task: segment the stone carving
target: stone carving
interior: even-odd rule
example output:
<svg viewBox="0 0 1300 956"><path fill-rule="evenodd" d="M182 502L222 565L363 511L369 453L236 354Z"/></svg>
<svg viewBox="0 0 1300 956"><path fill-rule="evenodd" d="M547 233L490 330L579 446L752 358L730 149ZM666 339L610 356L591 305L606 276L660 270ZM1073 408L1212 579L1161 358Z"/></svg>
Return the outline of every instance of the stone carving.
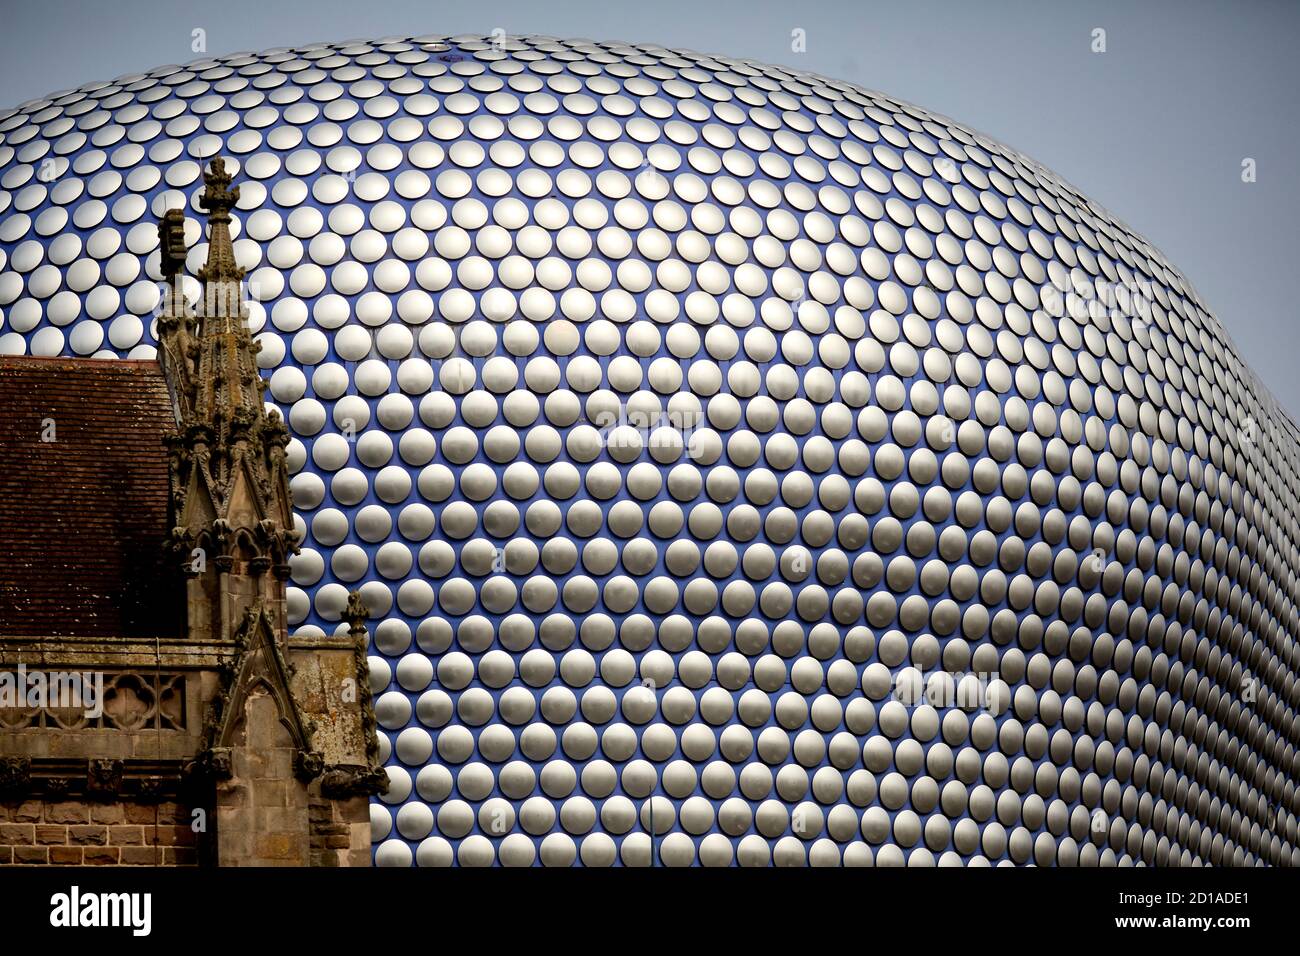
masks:
<svg viewBox="0 0 1300 956"><path fill-rule="evenodd" d="M187 783L196 786L230 778L233 771L232 755L229 747L209 747L199 752L194 759L185 764L182 771L182 776Z"/></svg>
<svg viewBox="0 0 1300 956"><path fill-rule="evenodd" d="M0 795L23 794L30 784L31 761L26 757L0 757Z"/></svg>
<svg viewBox="0 0 1300 956"><path fill-rule="evenodd" d="M117 730L134 732L145 730L185 730L185 675L178 672L122 671L104 673L102 694L97 713L92 714L89 707L62 707L51 705L16 708L0 708L0 730L46 729L61 730Z"/></svg>
<svg viewBox="0 0 1300 956"><path fill-rule="evenodd" d="M321 777L321 791L324 796L335 798L359 795L372 795L385 792L388 785L388 777L382 767L355 765L335 765L325 770Z"/></svg>
<svg viewBox="0 0 1300 956"><path fill-rule="evenodd" d="M324 770L324 756L318 751L300 751L295 755L295 773L299 779L309 782L319 776Z"/></svg>
<svg viewBox="0 0 1300 956"><path fill-rule="evenodd" d="M297 749L295 769L301 780L311 780L320 774L324 766L324 757L311 746L312 723L303 717L289 686L292 669L275 637L270 615L259 601L246 609L233 638L237 654L223 666L221 691L212 699L204 724L204 748L189 770L210 778L228 777L230 773L229 750L235 726L242 711L242 704L253 686L263 686L276 703L282 723L287 727Z"/></svg>
<svg viewBox="0 0 1300 956"><path fill-rule="evenodd" d="M288 576L288 557L297 551L284 451L289 441L288 428L276 413L267 414L262 403L265 385L256 367L257 345L250 336L241 285L244 270L236 264L229 230L231 209L240 197L220 156L211 162L199 205L210 213L208 262L197 274L205 289L194 314L179 291L183 246L183 210L168 210L158 228L175 247L166 252L174 294L165 300L158 326L160 355L177 399L178 427L168 442L173 506L177 519L169 544L186 575L198 576L204 563L193 559L196 548L222 572L233 571L237 558L247 560L255 577L271 569L281 581ZM249 526L245 517L233 522L230 510L237 500L252 507L257 517Z"/></svg>
<svg viewBox="0 0 1300 956"><path fill-rule="evenodd" d="M366 744L366 757L370 768L377 771L383 778L382 786L367 792L380 793L387 789L387 778L382 769L382 761L379 755L378 726L370 688L370 672L367 652L368 634L366 623L369 612L360 591L349 592L345 616L349 629L349 633L355 641L354 650L355 676L362 713L362 731Z"/></svg>
<svg viewBox="0 0 1300 956"><path fill-rule="evenodd" d="M159 776L141 777L137 783L137 793L142 800L151 801L160 800L168 795L175 785L175 781Z"/></svg>
<svg viewBox="0 0 1300 956"><path fill-rule="evenodd" d="M122 760L98 758L88 761L86 790L88 795L98 799L111 799L116 797L122 788L124 765Z"/></svg>

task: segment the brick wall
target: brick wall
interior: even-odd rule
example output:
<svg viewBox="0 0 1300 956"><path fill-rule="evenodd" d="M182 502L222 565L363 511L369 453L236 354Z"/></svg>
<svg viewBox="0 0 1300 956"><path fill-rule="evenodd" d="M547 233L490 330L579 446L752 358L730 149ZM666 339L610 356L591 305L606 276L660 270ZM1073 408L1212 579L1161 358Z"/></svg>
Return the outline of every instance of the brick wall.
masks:
<svg viewBox="0 0 1300 956"><path fill-rule="evenodd" d="M10 864L191 866L197 864L197 834L192 830L190 809L173 802L147 803L25 800L0 802L0 865Z"/></svg>

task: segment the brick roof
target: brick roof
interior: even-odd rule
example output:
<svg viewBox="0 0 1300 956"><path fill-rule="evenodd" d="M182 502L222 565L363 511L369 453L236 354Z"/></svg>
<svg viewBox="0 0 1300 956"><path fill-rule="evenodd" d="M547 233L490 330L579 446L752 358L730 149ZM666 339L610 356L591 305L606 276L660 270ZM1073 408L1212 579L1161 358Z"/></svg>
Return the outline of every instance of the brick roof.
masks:
<svg viewBox="0 0 1300 956"><path fill-rule="evenodd" d="M168 527L168 463L163 437L174 425L170 397L157 362L0 356L0 636L173 637L183 634L184 588L179 574L169 569L163 549ZM43 440L51 422L54 441Z"/></svg>

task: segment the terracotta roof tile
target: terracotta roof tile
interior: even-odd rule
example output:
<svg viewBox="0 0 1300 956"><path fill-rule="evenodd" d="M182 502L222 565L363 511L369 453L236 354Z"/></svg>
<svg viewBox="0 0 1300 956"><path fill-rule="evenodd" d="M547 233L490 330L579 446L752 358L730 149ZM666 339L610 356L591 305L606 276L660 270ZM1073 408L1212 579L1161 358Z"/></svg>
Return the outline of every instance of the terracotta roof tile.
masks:
<svg viewBox="0 0 1300 956"><path fill-rule="evenodd" d="M166 383L157 362L0 356L0 635L174 637L184 633L184 584L165 559L164 541L168 531L168 469L163 437L174 425Z"/></svg>

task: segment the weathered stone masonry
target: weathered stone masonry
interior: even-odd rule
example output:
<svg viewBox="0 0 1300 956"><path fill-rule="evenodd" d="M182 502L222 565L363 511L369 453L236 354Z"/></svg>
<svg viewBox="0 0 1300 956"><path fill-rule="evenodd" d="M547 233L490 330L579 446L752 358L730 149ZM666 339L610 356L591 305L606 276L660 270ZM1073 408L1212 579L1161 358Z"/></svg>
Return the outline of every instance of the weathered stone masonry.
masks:
<svg viewBox="0 0 1300 956"><path fill-rule="evenodd" d="M170 209L160 225L160 271L167 290L157 324L159 362L13 358L0 359L0 399L10 410L0 424L0 672L103 674L102 712L91 715L60 700L0 708L0 864L366 866L370 863L368 796L384 787L366 666L366 608L355 594L337 634L289 638L284 589L296 544L285 460L288 431L276 413L267 414L229 229L230 213L240 194L218 157L207 172L200 204L208 214L208 245L195 304L186 298L184 212Z"/></svg>

